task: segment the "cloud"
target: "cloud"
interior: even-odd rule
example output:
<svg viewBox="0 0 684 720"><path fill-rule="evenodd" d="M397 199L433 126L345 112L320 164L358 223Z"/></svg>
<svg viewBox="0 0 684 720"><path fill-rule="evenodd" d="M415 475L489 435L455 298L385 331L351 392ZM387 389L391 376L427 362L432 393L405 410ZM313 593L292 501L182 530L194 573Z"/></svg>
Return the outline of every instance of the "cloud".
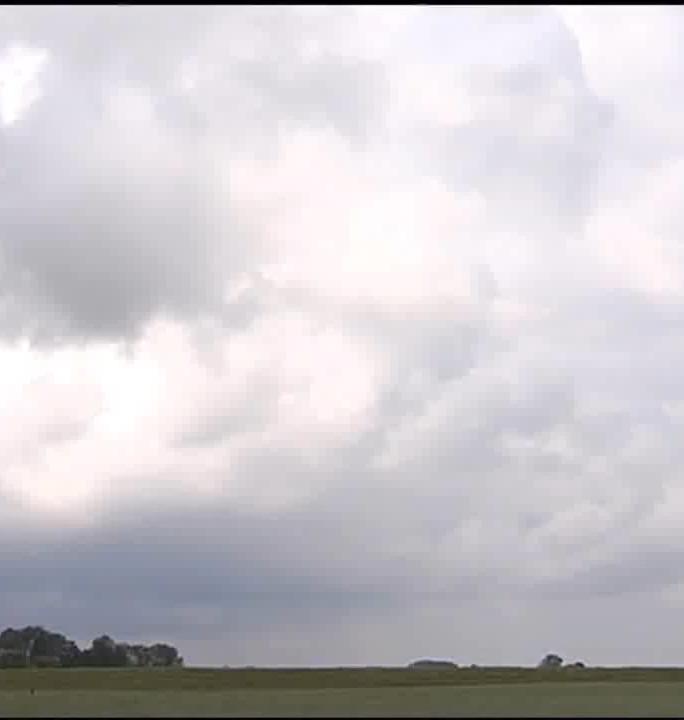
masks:
<svg viewBox="0 0 684 720"><path fill-rule="evenodd" d="M5 622L51 624L85 642L102 631L123 639L174 640L192 663L403 663L417 656L442 654L477 663L535 663L549 648L593 662L676 662L668 627L682 580L675 561L680 535L682 387L678 369L682 300L679 129L673 80L682 68L674 39L680 11L456 8L404 8L390 14L371 8L112 8L7 8L2 12L0 230L0 482ZM616 622L646 610L656 618L650 639ZM33 68L17 48L44 55Z"/></svg>
<svg viewBox="0 0 684 720"><path fill-rule="evenodd" d="M212 18L211 12L185 12L157 24L158 13L143 11L141 16L114 8L75 14L68 11L20 12L14 19L21 42L51 53L52 60L40 74L40 95L19 124L5 127L2 229L3 325L11 334L28 333L38 341L61 342L63 338L118 338L135 336L147 320L160 313L192 318L204 312L217 312L236 275L259 259L259 239L249 235L232 203L228 180L235 157L265 137L275 138L282 129L332 126L349 138L362 138L375 105L382 102L382 78L378 70L363 61L321 54L311 58L304 54L307 24L286 13L282 26L277 22L281 13L243 12ZM230 38L251 32L264 35L265 57L232 57L225 35L216 37L220 25ZM158 53L137 30L148 15L158 28ZM45 26L52 15L56 26Z"/></svg>

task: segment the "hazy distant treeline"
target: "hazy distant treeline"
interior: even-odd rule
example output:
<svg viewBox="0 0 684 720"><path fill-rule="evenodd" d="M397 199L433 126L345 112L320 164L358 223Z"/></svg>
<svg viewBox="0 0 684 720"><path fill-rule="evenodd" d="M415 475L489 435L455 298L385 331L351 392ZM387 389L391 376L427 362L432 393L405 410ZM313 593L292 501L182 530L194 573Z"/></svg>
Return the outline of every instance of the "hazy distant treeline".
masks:
<svg viewBox="0 0 684 720"><path fill-rule="evenodd" d="M7 628L0 635L0 667L74 667L179 666L184 663L176 648L167 644L159 643L148 646L137 644L118 643L106 634L94 639L89 648L81 650L76 643L59 633L51 632L40 626L28 626L22 629Z"/></svg>

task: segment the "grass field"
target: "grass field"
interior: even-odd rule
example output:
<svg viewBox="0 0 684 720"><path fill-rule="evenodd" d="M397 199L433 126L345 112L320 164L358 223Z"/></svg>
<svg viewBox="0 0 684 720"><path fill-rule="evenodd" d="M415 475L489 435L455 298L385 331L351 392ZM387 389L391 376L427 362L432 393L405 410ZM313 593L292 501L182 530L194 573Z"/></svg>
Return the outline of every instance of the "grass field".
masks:
<svg viewBox="0 0 684 720"><path fill-rule="evenodd" d="M684 669L593 669L542 672L522 669L491 668L474 670L420 671L394 669L280 670L210 670L188 669L162 670L0 670L0 717L146 716L181 717L243 716L262 717L348 716L366 717L471 716L522 717L684 717Z"/></svg>

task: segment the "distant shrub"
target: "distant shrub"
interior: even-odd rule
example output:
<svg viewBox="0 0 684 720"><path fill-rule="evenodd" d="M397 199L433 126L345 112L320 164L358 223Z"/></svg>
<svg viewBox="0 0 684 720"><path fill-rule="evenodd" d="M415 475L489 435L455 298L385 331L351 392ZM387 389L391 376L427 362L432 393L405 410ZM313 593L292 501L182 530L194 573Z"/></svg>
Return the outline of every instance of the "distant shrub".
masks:
<svg viewBox="0 0 684 720"><path fill-rule="evenodd" d="M458 668L458 665L450 661L442 660L423 659L410 663L408 667L411 669L426 670L446 670Z"/></svg>

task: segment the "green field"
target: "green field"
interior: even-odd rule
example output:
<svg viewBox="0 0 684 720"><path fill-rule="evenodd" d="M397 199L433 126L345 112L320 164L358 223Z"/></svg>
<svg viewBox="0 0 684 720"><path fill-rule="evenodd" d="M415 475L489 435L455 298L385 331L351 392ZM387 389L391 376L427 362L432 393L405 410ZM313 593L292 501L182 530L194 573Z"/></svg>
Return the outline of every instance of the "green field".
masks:
<svg viewBox="0 0 684 720"><path fill-rule="evenodd" d="M0 670L0 717L148 716L192 716L199 717L224 716L351 716L364 717L399 716L596 717L684 717L684 669L598 669L547 671L524 669L489 668L428 671L397 669L265 670L211 670L189 669L159 670Z"/></svg>

